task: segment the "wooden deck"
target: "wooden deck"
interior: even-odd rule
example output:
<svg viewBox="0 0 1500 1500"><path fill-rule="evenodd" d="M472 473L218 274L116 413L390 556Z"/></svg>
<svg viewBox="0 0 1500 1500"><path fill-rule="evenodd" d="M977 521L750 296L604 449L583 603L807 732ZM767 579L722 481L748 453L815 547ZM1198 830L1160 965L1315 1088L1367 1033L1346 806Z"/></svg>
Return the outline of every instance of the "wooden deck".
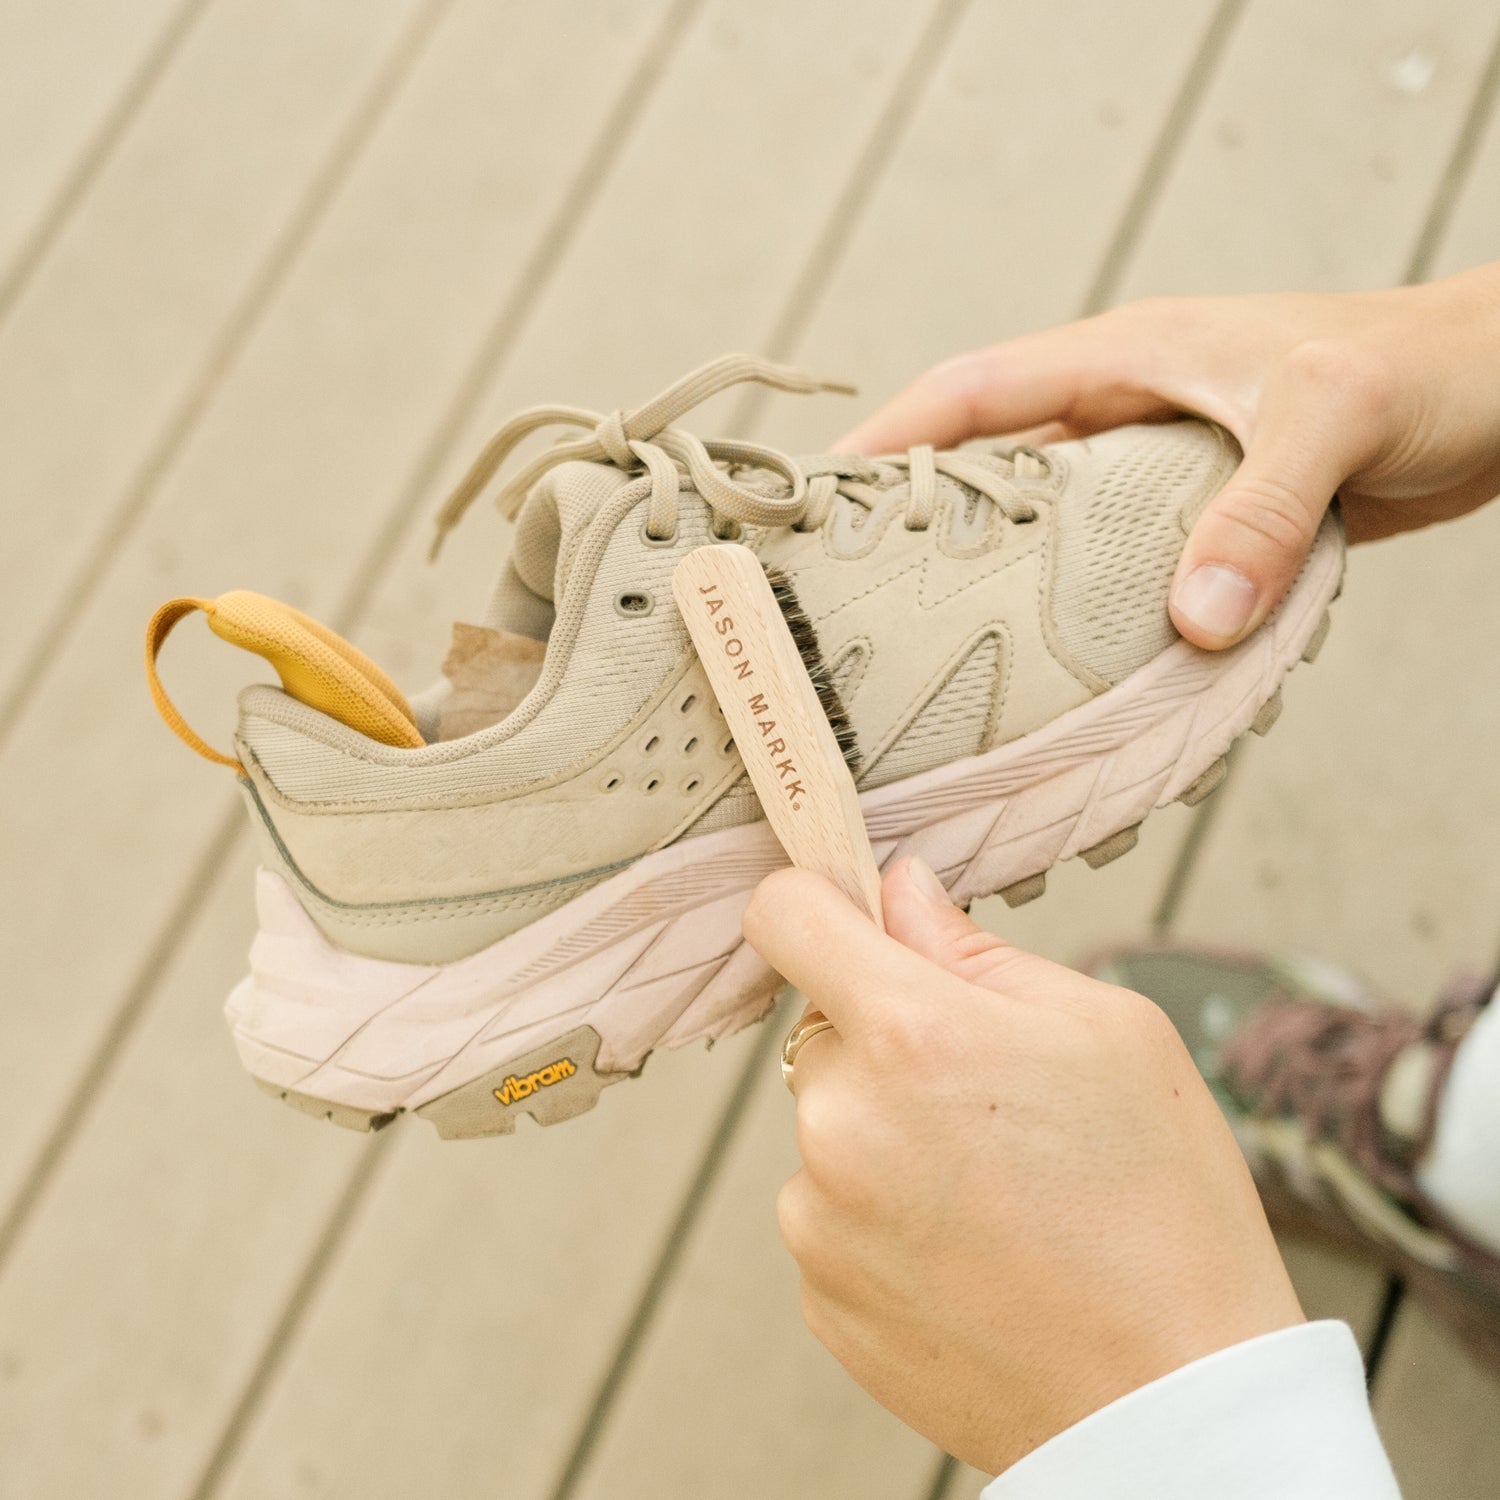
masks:
<svg viewBox="0 0 1500 1500"><path fill-rule="evenodd" d="M250 849L226 779L190 762L155 721L140 678L139 630L160 597L247 585L294 600L349 632L409 686L430 678L451 621L484 596L503 528L486 514L434 570L421 561L434 504L479 440L514 406L548 398L608 407L644 397L701 358L743 346L858 379L872 402L939 355L1146 293L1375 286L1500 257L1500 16L1486 0L861 0L347 1L268 7L253 0L9 0L0 25L0 443L7 565L0 595L0 950L0 1496L5 1500L411 1497L958 1500L982 1485L867 1401L802 1328L770 1204L793 1163L789 1108L769 1056L775 1025L703 1054L670 1055L566 1129L456 1146L417 1126L361 1139L272 1107L239 1073L218 1013L248 943ZM988 917L1015 939L1062 958L1154 924L1199 938L1308 948L1357 963L1416 1006L1453 970L1491 963L1500 939L1500 693L1476 689L1473 662L1500 660L1500 507L1466 525L1358 554L1318 669L1292 677L1282 725L1239 757L1229 788L1199 810L1158 813L1132 857L1099 873L1064 867L1041 904ZM1446 1500L1500 1489L1500 1388L1366 1267L1287 1245L1306 1304L1381 1342L1374 1402L1410 1500ZM775 400L715 412L790 449L819 446L848 416L836 403ZM224 656L181 647L172 664L189 717L228 733Z"/></svg>

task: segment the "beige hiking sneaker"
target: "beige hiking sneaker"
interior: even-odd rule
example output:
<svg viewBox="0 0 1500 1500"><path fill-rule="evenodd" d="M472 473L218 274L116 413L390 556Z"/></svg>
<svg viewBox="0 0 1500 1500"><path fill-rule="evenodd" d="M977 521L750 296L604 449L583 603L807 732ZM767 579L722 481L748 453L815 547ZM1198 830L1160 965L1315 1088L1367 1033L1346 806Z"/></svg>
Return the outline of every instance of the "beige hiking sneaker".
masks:
<svg viewBox="0 0 1500 1500"><path fill-rule="evenodd" d="M260 846L259 935L226 1011L243 1063L258 1081L300 1108L363 1129L414 1109L449 1137L509 1133L519 1112L548 1124L590 1108L603 1086L638 1071L653 1049L728 1035L767 1012L780 981L740 939L740 914L754 884L786 860L765 821L672 599L671 572L686 551L735 535L784 576L811 624L810 665L846 715L850 753L877 858L920 853L961 903L998 891L1014 903L1040 894L1048 867L1077 853L1096 866L1127 851L1151 808L1212 791L1234 738L1274 720L1282 675L1320 645L1343 566L1340 526L1330 517L1294 590L1262 629L1235 649L1210 655L1178 638L1167 616L1167 591L1188 527L1240 456L1227 434L1201 422L1128 428L1066 445L794 459L755 444L701 441L674 424L707 397L747 379L802 393L829 387L753 358L716 361L629 414L546 407L519 415L496 436L440 517L446 533L526 435L556 423L582 431L527 463L499 495L516 522L513 549L479 623L457 626L442 682L410 703L373 663L318 623L257 594L170 602L152 619L147 656L159 708L195 749L236 768ZM155 656L173 623L200 607L217 633L272 660L283 684L244 692L233 756L212 751L179 719L155 680Z"/></svg>

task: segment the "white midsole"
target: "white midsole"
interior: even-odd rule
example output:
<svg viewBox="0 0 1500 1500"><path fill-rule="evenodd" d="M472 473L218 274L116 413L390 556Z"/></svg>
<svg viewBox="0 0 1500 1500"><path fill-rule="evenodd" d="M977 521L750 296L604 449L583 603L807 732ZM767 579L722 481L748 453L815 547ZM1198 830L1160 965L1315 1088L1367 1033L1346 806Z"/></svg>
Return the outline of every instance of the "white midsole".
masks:
<svg viewBox="0 0 1500 1500"><path fill-rule="evenodd" d="M225 1006L243 1062L260 1079L335 1103L381 1112L417 1108L577 1026L591 1025L602 1039L595 1066L602 1074L634 1071L654 1048L727 1035L765 1012L780 981L740 939L740 915L755 884L787 860L767 824L761 822L679 842L644 857L549 915L466 958L442 965L399 964L341 950L322 936L280 874L258 872L259 932L250 951L250 971ZM936 870L959 903L998 891L1100 843L1179 797L1243 734L1317 631L1342 574L1342 544L1328 525L1291 594L1263 629L1231 651L1209 654L1180 640L1126 681L1018 741L860 794L877 860L918 853Z"/></svg>

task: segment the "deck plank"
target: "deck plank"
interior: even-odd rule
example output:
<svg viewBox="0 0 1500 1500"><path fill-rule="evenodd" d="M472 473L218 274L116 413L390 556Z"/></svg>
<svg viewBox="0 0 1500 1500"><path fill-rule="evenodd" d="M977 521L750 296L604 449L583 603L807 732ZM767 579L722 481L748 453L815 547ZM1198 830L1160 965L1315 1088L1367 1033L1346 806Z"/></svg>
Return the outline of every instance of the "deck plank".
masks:
<svg viewBox="0 0 1500 1500"><path fill-rule="evenodd" d="M203 917L162 977L160 999L132 1043L131 1062L103 1084L93 1104L97 1140L69 1157L41 1207L36 1233L21 1240L0 1284L0 1449L0 1495L6 1500L54 1500L106 1492L126 1500L188 1493L302 1263L312 1254L329 1208L368 1141L273 1108L252 1089L223 1039L223 1021L214 1000L239 978L255 919L245 895L253 863L247 843L222 875Z"/></svg>
<svg viewBox="0 0 1500 1500"><path fill-rule="evenodd" d="M1446 1326L1420 1305L1404 1306L1383 1359L1374 1399L1377 1421L1406 1500L1449 1500L1455 1496L1493 1494L1500 1479L1500 1381L1492 1370L1472 1357Z"/></svg>
<svg viewBox="0 0 1500 1500"><path fill-rule="evenodd" d="M256 0L221 0L193 33L46 257L34 271L25 296L0 328L0 447L8 456L0 497L12 548L29 559L0 592L0 739L12 725L23 689L73 626L77 598L94 590L161 475L183 443L309 236L443 7L443 0L396 0L294 8L272 25Z"/></svg>
<svg viewBox="0 0 1500 1500"><path fill-rule="evenodd" d="M76 0L65 7L50 0L11 0L0 13L0 137L12 146L0 158L0 318L23 286L27 274L94 175L204 10L204 0L146 0L123 6L108 0Z"/></svg>
<svg viewBox="0 0 1500 1500"><path fill-rule="evenodd" d="M776 1192L798 1167L793 1113L776 1066L760 1069L755 1096L658 1318L630 1375L630 1385L603 1433L578 1493L579 1500L654 1500L669 1485L673 1494L796 1500L815 1495L857 1495L875 1500L902 1500L926 1491L936 1460L933 1447L866 1396L810 1333L800 1319L797 1269L776 1237ZM774 1022L784 1029L791 1017L786 1011Z"/></svg>
<svg viewBox="0 0 1500 1500"><path fill-rule="evenodd" d="M1251 0L1232 46L1236 55L1258 52L1280 64L1254 77L1226 69L1204 102L1200 126L1172 172L1171 188L1147 224L1129 273L1118 287L1120 300L1146 295L1299 289L1339 291L1390 285L1405 274L1405 257L1393 257L1397 224L1409 235L1400 249L1408 255L1434 192L1493 42L1494 9L1480 0L1370 0L1367 4L1303 6L1295 0ZM1245 203L1254 203L1259 218L1247 226Z"/></svg>

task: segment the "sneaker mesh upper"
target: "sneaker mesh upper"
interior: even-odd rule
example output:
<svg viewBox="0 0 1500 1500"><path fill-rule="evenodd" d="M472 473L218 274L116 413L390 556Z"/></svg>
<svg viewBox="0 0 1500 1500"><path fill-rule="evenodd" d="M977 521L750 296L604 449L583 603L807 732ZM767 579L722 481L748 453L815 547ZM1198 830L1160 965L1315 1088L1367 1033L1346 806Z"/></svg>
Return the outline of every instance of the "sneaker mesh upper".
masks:
<svg viewBox="0 0 1500 1500"><path fill-rule="evenodd" d="M1137 426L1069 446L1074 467L1093 466L1098 474L1093 483L1071 486L1060 510L1057 560L1053 593L1053 617L1062 640L1076 658L1109 683L1118 682L1160 654L1177 636L1167 613L1167 593L1189 526L1204 502L1228 477L1237 459L1222 432L1205 424L1175 423L1154 435Z"/></svg>

